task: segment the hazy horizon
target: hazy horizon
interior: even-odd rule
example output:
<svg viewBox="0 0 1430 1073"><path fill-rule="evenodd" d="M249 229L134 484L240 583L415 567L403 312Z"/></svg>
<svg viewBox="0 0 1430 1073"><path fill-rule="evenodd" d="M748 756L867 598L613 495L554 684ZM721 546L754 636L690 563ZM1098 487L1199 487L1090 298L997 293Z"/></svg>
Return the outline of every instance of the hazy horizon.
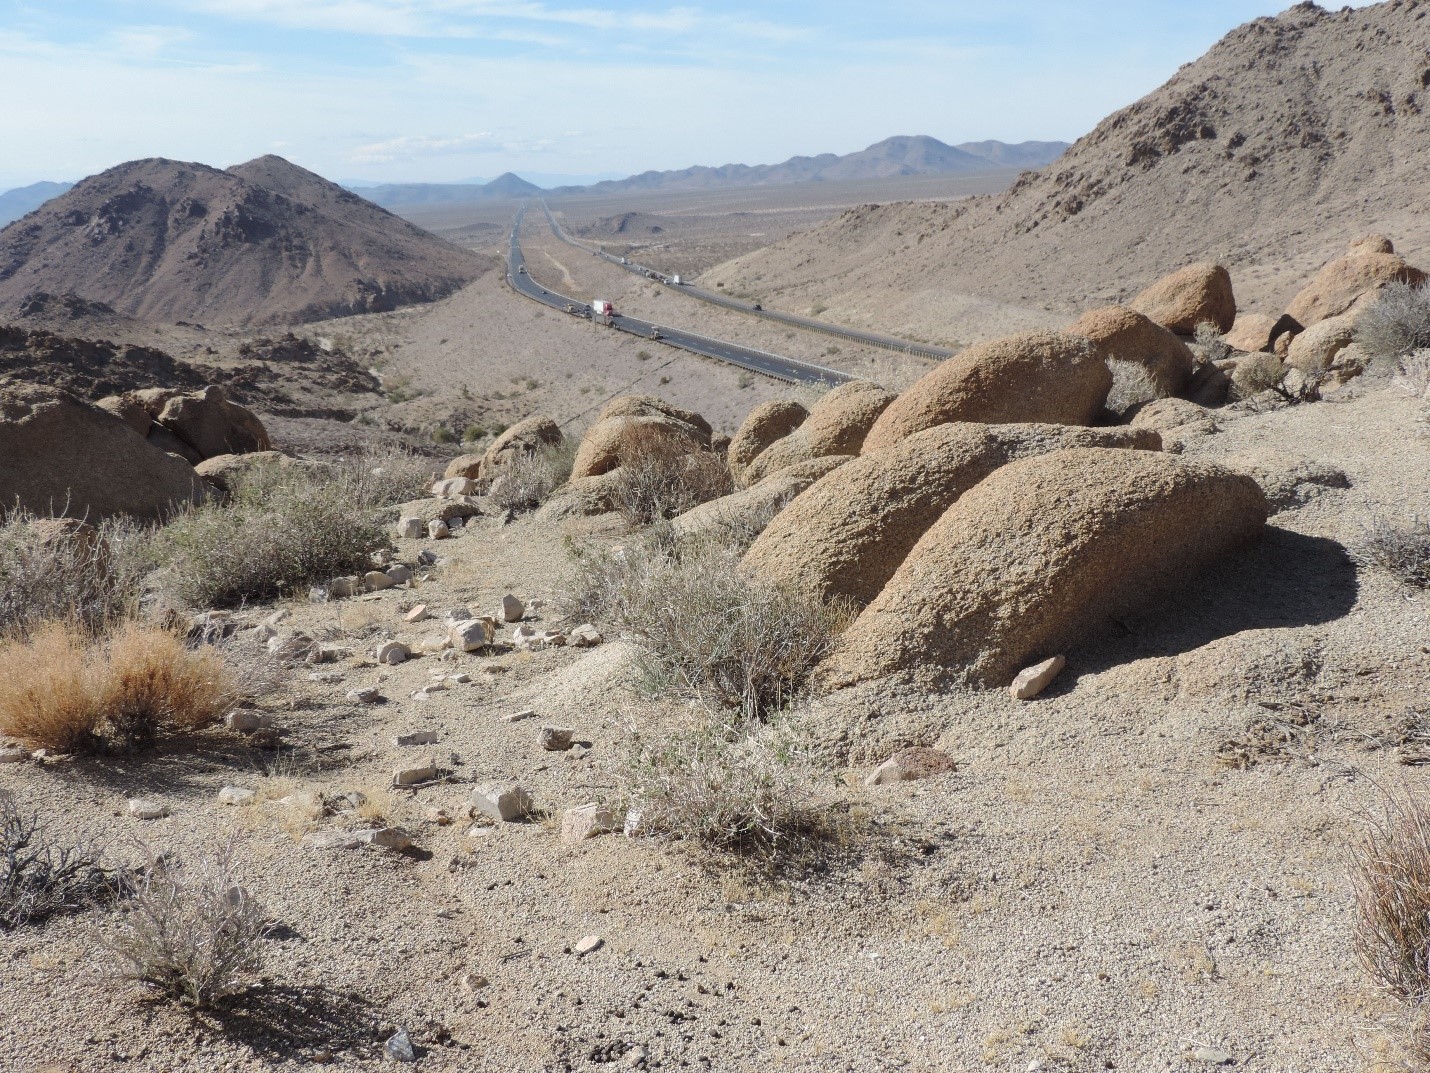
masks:
<svg viewBox="0 0 1430 1073"><path fill-rule="evenodd" d="M273 152L326 176L377 183L463 181L474 175L524 174L592 176L732 163L775 163L796 155L853 152L895 134L928 134L950 144L988 139L1074 141L1108 113L1152 90L1236 25L1287 6L1263 0L1176 3L1177 17L1123 0L1068 9L1049 0L1016 0L993 11L976 3L894 2L874 10L851 2L720 5L613 2L602 8L509 0L114 0L50 7L8 0L0 4L0 56L21 105L0 112L7 153L0 165L0 189L81 178L131 158L161 156L225 166Z"/></svg>

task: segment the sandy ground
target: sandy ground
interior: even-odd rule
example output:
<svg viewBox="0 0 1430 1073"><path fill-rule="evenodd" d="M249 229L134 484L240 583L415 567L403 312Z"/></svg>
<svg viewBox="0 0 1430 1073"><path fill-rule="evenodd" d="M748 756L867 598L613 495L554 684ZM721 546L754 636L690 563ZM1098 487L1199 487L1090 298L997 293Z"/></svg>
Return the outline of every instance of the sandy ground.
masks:
<svg viewBox="0 0 1430 1073"><path fill-rule="evenodd" d="M6 979L0 1003L5 1068L30 1071L382 1068L381 1041L401 1025L423 1050L420 1069L501 1071L623 1068L626 1052L644 1047L650 1068L731 1070L1198 1069L1212 1047L1248 1070L1362 1070L1394 1055L1395 1010L1359 973L1351 949L1346 843L1382 786L1425 786L1397 746L1430 678L1430 599L1346 558L1370 512L1403 515L1430 502L1430 452L1413 404L1369 383L1337 401L1270 412L1222 411L1222 431L1188 442L1186 452L1282 472L1297 459L1335 465L1350 478L1346 489L1291 483L1263 543L1129 621L1119 637L1088 639L1044 698L1021 705L1000 692L924 694L892 683L824 699L804 717L851 765L832 793L862 821L862 833L817 870L773 878L706 868L676 845L612 835L569 847L554 832L560 809L614 792L626 716L649 722L656 710L627 691L630 649L613 636L596 649L419 659L382 671L360 657L383 637L417 641L435 629L401 619L413 603L487 611L507 592L542 602L546 623L568 567L557 535L532 522L481 518L439 549L449 560L413 589L329 605L291 604L290 627L353 646L355 656L328 667L295 667L268 703L284 735L284 759L217 731L166 755L5 766L0 781L63 834L91 833L121 858L139 843L197 853L240 833L245 883L281 926L267 945L269 983L228 1015L193 1017L114 985L95 943L111 919L96 912L0 936ZM370 811L413 832L414 851L308 848L300 836L380 822L348 812L309 821L274 801L299 790L367 793ZM866 790L859 777L897 744L938 744L958 759L958 771L922 782ZM549 818L476 830L464 813L470 783L519 779ZM1242 769L1217 759L1254 740L1256 725L1304 710L1310 723ZM393 769L425 753L438 759L446 781L410 792L386 789ZM582 758L540 750L537 727L569 725L592 750ZM126 797L153 792L174 805L171 818L146 822L125 815ZM476 679L425 701L408 697L438 671ZM258 790L262 804L226 809L215 796L228 783ZM379 683L387 703L353 706L346 690ZM434 729L435 747L397 748L395 734ZM581 522L577 537L620 541L614 526ZM571 950L587 934L604 944L585 958ZM471 994L459 982L470 971L490 982ZM412 562L422 543L398 541L399 558ZM457 818L447 827L426 818L437 807ZM510 724L502 717L529 707L538 717Z"/></svg>

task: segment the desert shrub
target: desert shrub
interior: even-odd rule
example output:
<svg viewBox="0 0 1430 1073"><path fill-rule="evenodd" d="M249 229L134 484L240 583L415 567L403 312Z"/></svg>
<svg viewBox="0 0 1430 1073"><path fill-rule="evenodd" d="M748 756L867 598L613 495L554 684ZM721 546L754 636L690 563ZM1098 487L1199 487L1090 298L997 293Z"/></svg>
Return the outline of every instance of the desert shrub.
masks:
<svg viewBox="0 0 1430 1073"><path fill-rule="evenodd" d="M262 965L262 946L269 928L265 912L238 884L234 842L229 842L214 856L191 862L162 857L153 859L136 874L116 931L104 938L104 945L119 963L121 975L167 997L204 1008L239 990Z"/></svg>
<svg viewBox="0 0 1430 1073"><path fill-rule="evenodd" d="M631 525L646 525L675 516L700 504L734 492L734 482L724 455L705 449L694 449L654 425L636 425L628 434L618 452L618 470L611 498L615 508Z"/></svg>
<svg viewBox="0 0 1430 1073"><path fill-rule="evenodd" d="M673 694L693 696L747 718L760 718L786 705L802 690L815 666L830 653L849 616L843 608L826 606L808 595L753 577L740 568L737 552L724 544L705 540L677 545L665 539L644 542L616 552L577 551L569 606L580 615L612 622L639 645L643 686L653 695Z"/></svg>
<svg viewBox="0 0 1430 1073"><path fill-rule="evenodd" d="M109 888L106 874L90 850L78 846L60 847L49 838L36 815L23 812L11 791L0 790L0 930L10 930L60 913L73 911L100 898Z"/></svg>
<svg viewBox="0 0 1430 1073"><path fill-rule="evenodd" d="M535 453L519 455L501 467L493 481L489 498L498 508L509 513L520 513L535 509L549 499L552 493L569 480L575 456L576 444L568 439L559 444L542 446Z"/></svg>
<svg viewBox="0 0 1430 1073"><path fill-rule="evenodd" d="M131 522L114 520L93 529L39 517L21 509L0 517L0 635L26 631L37 623L59 619L72 620L94 630L137 610L145 576L153 567L150 531Z"/></svg>
<svg viewBox="0 0 1430 1073"><path fill-rule="evenodd" d="M1202 320L1195 327L1193 342L1203 361L1213 362L1225 359L1231 352L1231 348L1226 342L1224 336L1214 322Z"/></svg>
<svg viewBox="0 0 1430 1073"><path fill-rule="evenodd" d="M377 474L360 465L345 473L342 469L260 467L234 487L229 502L200 505L172 521L160 534L160 543L168 568L168 582L177 597L192 607L221 607L286 595L337 576L369 570L373 552L387 544L387 533L375 504L392 497L405 498L410 489L388 473Z"/></svg>
<svg viewBox="0 0 1430 1073"><path fill-rule="evenodd" d="M684 717L684 725L649 731L626 719L628 753L620 778L631 808L640 813L640 832L681 839L710 850L771 858L797 856L830 837L837 827L827 794L820 790L820 766L813 752L784 716L765 722L752 722L700 708Z"/></svg>
<svg viewBox="0 0 1430 1073"><path fill-rule="evenodd" d="M368 445L352 456L337 464L335 476L339 482L347 485L355 502L366 507L382 508L426 496L437 474L438 467L431 459L401 446L391 445Z"/></svg>
<svg viewBox="0 0 1430 1073"><path fill-rule="evenodd" d="M1420 349L1404 356L1398 361L1392 384L1400 392L1410 398L1430 402L1430 349Z"/></svg>
<svg viewBox="0 0 1430 1073"><path fill-rule="evenodd" d="M1382 516L1373 516L1364 524L1364 533L1355 550L1355 557L1360 563L1386 571L1409 585L1421 588L1430 588L1430 521L1414 517L1405 522L1397 522Z"/></svg>
<svg viewBox="0 0 1430 1073"><path fill-rule="evenodd" d="M1356 317L1355 340L1374 357L1386 359L1400 358L1416 350L1430 347L1430 289L1401 282L1394 282L1383 288L1376 300Z"/></svg>
<svg viewBox="0 0 1430 1073"><path fill-rule="evenodd" d="M1265 391L1277 389L1285 379L1289 369L1276 354L1258 352L1238 359L1232 378L1232 394L1236 399L1245 400Z"/></svg>
<svg viewBox="0 0 1430 1073"><path fill-rule="evenodd" d="M1355 947L1360 960L1370 977L1389 992L1418 1005L1430 998L1430 809L1420 797L1387 798L1380 814L1369 817L1364 830L1352 845L1352 876L1357 908Z"/></svg>
<svg viewBox="0 0 1430 1073"><path fill-rule="evenodd" d="M1108 410L1120 417L1151 401L1162 398L1165 394L1145 366L1135 362L1112 359L1107 362L1113 377L1113 382L1105 404Z"/></svg>
<svg viewBox="0 0 1430 1073"><path fill-rule="evenodd" d="M123 623L108 638L94 636L71 622L52 622L0 644L0 731L34 746L67 752L147 745L163 734L199 729L220 720L238 698L237 683L213 649L189 650L176 634L136 622Z"/></svg>

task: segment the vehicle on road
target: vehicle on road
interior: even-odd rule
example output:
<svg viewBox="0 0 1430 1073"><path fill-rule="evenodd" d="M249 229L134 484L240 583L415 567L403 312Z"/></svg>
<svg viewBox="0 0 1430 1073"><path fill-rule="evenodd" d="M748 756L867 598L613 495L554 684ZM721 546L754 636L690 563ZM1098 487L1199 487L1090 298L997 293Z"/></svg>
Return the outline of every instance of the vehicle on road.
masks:
<svg viewBox="0 0 1430 1073"><path fill-rule="evenodd" d="M762 311L762 304L757 302L753 304L752 308L756 311Z"/></svg>
<svg viewBox="0 0 1430 1073"><path fill-rule="evenodd" d="M681 274L673 274L669 281L671 285L680 286L684 283Z"/></svg>
<svg viewBox="0 0 1430 1073"><path fill-rule="evenodd" d="M652 326L650 330L650 338L657 341L663 337L657 327Z"/></svg>
<svg viewBox="0 0 1430 1073"><path fill-rule="evenodd" d="M526 274L526 269L524 265L518 266L518 274Z"/></svg>
<svg viewBox="0 0 1430 1073"><path fill-rule="evenodd" d="M591 308L593 313L598 316L610 316L614 315L614 310L613 305L610 301L598 299L594 299L591 304Z"/></svg>

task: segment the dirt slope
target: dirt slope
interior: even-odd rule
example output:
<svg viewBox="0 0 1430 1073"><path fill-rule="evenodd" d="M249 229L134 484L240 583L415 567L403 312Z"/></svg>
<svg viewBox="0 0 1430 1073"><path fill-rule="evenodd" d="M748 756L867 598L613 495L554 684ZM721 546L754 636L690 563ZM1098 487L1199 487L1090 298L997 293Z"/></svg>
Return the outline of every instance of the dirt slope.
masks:
<svg viewBox="0 0 1430 1073"><path fill-rule="evenodd" d="M351 313L388 309L443 297L477 276L485 261L278 157L267 156L223 172L203 165L156 159L129 162L92 177L0 233L0 314L15 312L33 292L74 293L87 300L106 303L120 313L155 321L185 320L238 325L298 322Z"/></svg>
<svg viewBox="0 0 1430 1073"><path fill-rule="evenodd" d="M1127 296L1166 272L1198 259L1216 258L1231 267L1241 307L1277 313L1310 273L1358 234L1372 230L1388 233L1412 261L1430 249L1430 234L1417 208L1425 199L1430 160L1430 19L1421 0L1399 1L1332 13L1308 3L1241 26L1152 94L1107 118L1046 170L1026 176L1004 194L955 205L911 204L860 207L825 225L711 271L705 282L760 295L784 309L826 303L832 319L925 333L959 343L979 334L980 303L991 301L1063 313Z"/></svg>

